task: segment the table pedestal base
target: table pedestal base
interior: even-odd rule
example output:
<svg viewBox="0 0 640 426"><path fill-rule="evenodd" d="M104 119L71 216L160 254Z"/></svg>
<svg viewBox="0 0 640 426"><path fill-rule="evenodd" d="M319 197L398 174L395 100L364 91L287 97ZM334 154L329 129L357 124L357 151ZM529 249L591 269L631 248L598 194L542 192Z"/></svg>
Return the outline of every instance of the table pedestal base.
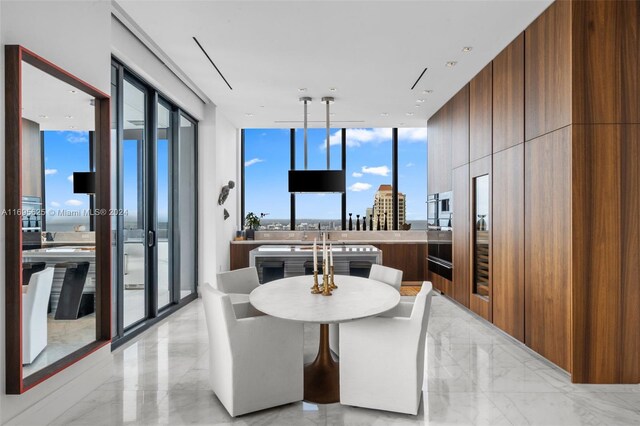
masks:
<svg viewBox="0 0 640 426"><path fill-rule="evenodd" d="M339 363L334 360L331 354L329 343L329 328L328 324L320 324L320 337L318 353L316 359L311 363L304 366L304 400L321 404L336 403L340 401L339 382Z"/></svg>

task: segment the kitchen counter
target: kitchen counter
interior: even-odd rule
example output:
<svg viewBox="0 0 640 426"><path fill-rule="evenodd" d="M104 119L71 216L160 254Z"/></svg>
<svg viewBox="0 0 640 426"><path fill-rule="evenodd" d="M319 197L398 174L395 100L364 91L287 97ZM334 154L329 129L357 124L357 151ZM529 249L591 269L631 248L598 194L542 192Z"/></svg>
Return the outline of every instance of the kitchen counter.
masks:
<svg viewBox="0 0 640 426"><path fill-rule="evenodd" d="M427 243L426 235L424 239L396 240L358 240L354 239L344 240L327 240L327 244L330 243L334 245L372 244L378 243L383 244L408 244ZM282 244L295 245L313 245L313 239L309 240L289 240L285 239L277 240L271 239L269 240L237 240L231 241L231 244L253 244L276 245ZM321 240L319 242L321 245Z"/></svg>

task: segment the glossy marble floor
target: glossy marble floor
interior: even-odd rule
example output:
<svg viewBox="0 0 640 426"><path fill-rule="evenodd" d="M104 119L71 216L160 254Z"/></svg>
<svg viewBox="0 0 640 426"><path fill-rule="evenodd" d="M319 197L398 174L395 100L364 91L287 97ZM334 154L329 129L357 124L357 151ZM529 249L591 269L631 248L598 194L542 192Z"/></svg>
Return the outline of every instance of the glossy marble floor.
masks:
<svg viewBox="0 0 640 426"><path fill-rule="evenodd" d="M397 415L393 413L342 406L338 404L318 405L301 402L236 418L229 417L208 386L207 334L201 300L194 302L126 347L115 351L112 377L78 404L53 421L56 425L181 424L301 425L381 425L404 424L453 425L640 425L640 385L599 386L570 384L569 376L441 296L433 297L432 311L428 331L427 377L425 381L423 405L418 416ZM312 358L317 348L318 328L309 326L305 330L305 358Z"/></svg>

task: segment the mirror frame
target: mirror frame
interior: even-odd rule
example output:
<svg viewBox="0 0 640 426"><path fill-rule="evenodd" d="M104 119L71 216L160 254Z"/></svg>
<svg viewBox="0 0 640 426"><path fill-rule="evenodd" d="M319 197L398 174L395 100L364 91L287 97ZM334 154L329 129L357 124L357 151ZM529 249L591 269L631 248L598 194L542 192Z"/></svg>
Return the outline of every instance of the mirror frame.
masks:
<svg viewBox="0 0 640 426"><path fill-rule="evenodd" d="M21 394L110 343L111 339L111 219L109 215L95 215L96 255L96 340L23 379L22 354L22 244L21 218L17 213L5 216L6 241L5 246L5 304L6 394ZM111 138L110 107L110 96L25 48L18 45L6 45L5 50L5 208L8 213L21 210L22 184L22 65L23 61L95 98L96 193L95 198L95 209L110 209L110 142Z"/></svg>

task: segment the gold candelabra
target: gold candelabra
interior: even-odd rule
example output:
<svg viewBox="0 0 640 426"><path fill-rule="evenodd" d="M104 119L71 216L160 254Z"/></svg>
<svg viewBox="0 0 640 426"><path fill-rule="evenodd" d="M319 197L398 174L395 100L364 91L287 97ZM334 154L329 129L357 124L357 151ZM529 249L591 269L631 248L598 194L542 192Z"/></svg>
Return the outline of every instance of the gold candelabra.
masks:
<svg viewBox="0 0 640 426"><path fill-rule="evenodd" d="M318 277L318 272L316 269L313 273L313 285L311 288L311 293L314 294L318 294L322 292L323 291L319 288Z"/></svg>
<svg viewBox="0 0 640 426"><path fill-rule="evenodd" d="M327 264L326 260L323 260L323 280L322 295L325 296L330 296L333 294L331 293L332 289L329 280L329 276L327 272Z"/></svg>
<svg viewBox="0 0 640 426"><path fill-rule="evenodd" d="M331 265L330 270L330 275L329 286L331 290L337 289L339 287L335 284L334 273L334 267L335 266Z"/></svg>

